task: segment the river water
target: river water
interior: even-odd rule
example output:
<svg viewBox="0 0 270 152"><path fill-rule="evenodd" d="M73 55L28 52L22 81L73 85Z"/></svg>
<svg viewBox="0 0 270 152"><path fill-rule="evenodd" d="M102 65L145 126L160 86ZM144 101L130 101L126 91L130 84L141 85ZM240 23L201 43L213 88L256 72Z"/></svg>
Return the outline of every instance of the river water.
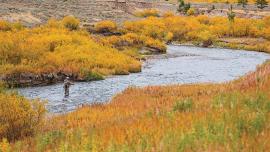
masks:
<svg viewBox="0 0 270 152"><path fill-rule="evenodd" d="M167 54L154 56L146 61L143 65L142 72L123 76L115 76L109 77L102 81L82 82L75 83L75 85L70 88L70 97L67 99L63 99L64 95L63 84L58 84L41 87L34 87L18 89L19 93L28 98L39 98L47 101L47 107L50 112L55 113L59 113L71 111L83 104L89 104L99 102L107 102L115 95L128 87L133 86L141 87L151 85L189 84L190 83L206 83L210 82L219 83L229 81L240 77L251 71L255 70L257 65L261 64L270 58L269 54L256 52L236 50L211 48L203 48L187 46L183 46L169 45L168 47Z"/></svg>

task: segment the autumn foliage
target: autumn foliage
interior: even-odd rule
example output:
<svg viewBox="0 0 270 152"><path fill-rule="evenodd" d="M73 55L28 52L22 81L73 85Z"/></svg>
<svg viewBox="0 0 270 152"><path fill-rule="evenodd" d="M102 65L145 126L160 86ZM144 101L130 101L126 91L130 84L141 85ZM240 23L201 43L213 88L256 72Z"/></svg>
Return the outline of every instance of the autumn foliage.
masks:
<svg viewBox="0 0 270 152"><path fill-rule="evenodd" d="M0 151L47 151L178 151L267 151L270 147L270 125L270 63L268 62L257 69L257 71L232 82L220 84L196 84L138 88L134 87L128 88L122 93L114 97L110 103L102 105L85 106L67 114L50 117L44 122L44 126L40 127L44 112L44 107L38 100L30 102L26 99L15 94L8 94L0 88L0 138L4 138L0 144ZM139 71L141 64L135 59L134 48L150 47L166 51L165 43L173 41L208 45L214 43L228 47L239 48L269 52L269 31L270 27L269 18L259 19L246 19L236 18L233 23L224 17L192 16L186 17L169 14L162 17L150 17L139 20L125 22L119 30L122 34L105 37L93 37L80 28L75 28L76 20L68 18L64 21L51 20L45 25L31 29L22 27L15 23L0 22L0 73L9 74L19 74L27 72L34 73L64 72L77 74L83 77L93 73L108 74L120 74ZM97 23L103 29L114 27L114 23ZM14 140L32 135L36 136L10 143L5 139ZM251 43L236 42L244 39ZM233 39L231 43L228 38Z"/></svg>
<svg viewBox="0 0 270 152"><path fill-rule="evenodd" d="M191 151L195 150L208 151L246 151L250 150L257 151L258 148L266 152L269 148L270 142L268 138L270 135L269 129L270 99L269 89L270 79L270 67L269 61L255 72L235 81L223 84L205 84L183 85L168 86L164 87L129 88L119 95L114 98L109 104L101 105L86 106L68 114L54 117L47 122L42 133L34 138L22 142L27 144L20 145L20 149L38 151ZM4 141L2 145L6 147L16 147L17 143L10 145Z"/></svg>
<svg viewBox="0 0 270 152"><path fill-rule="evenodd" d="M6 75L19 75L23 73L31 73L36 75L50 73L63 73L75 75L84 79L89 73L98 73L102 75L116 74L126 72L126 73L140 71L140 62L135 59L108 46L105 46L94 41L88 33L78 27L78 20L69 16L60 21L54 20L49 20L48 23L39 27L31 28L18 28L13 24L1 21L0 40L0 73Z"/></svg>
<svg viewBox="0 0 270 152"><path fill-rule="evenodd" d="M23 97L18 96L20 95L15 94L3 93L4 92L0 93L0 139L6 138L10 141L13 141L27 136L31 136L35 134L41 126L42 122L44 119L45 109L44 104L37 100L31 101L28 100Z"/></svg>
<svg viewBox="0 0 270 152"><path fill-rule="evenodd" d="M225 46L233 48L242 49L254 50L261 51L270 52L269 43L270 45L269 32L270 27L269 24L269 17L262 19L252 19L236 18L234 22L230 22L226 17L208 17L203 15L186 17L182 16L176 16L169 13L167 16L165 13L164 17L149 17L145 19L134 21L128 21L124 23L121 30L125 35L120 36L106 37L104 38L108 45L111 44L115 46L125 44L129 46L135 46L144 42L143 46L153 46L154 48L158 48L162 50L165 46L162 46L162 44L173 41L180 43L190 42L194 44L198 44L203 46L207 46L212 44L217 45ZM223 38L256 38L258 41L263 38L263 42L257 43L257 45L255 46L244 41L241 43L232 43L228 45L221 42Z"/></svg>
<svg viewBox="0 0 270 152"><path fill-rule="evenodd" d="M108 32L112 32L116 31L117 27L116 23L112 21L108 20L103 21L99 22L95 25L95 30L100 33Z"/></svg>
<svg viewBox="0 0 270 152"><path fill-rule="evenodd" d="M160 13L157 9L146 9L144 10L135 12L135 16L140 17L148 17L153 16L154 17L158 17Z"/></svg>

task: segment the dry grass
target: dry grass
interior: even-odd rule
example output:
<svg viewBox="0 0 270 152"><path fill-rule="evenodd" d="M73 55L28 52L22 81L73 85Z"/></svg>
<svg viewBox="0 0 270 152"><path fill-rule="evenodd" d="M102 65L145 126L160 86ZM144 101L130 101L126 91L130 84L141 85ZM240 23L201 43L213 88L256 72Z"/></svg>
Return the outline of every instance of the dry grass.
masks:
<svg viewBox="0 0 270 152"><path fill-rule="evenodd" d="M268 62L256 71L238 80L224 84L212 84L178 85L161 87L129 88L117 96L108 104L104 105L86 106L67 114L53 117L48 120L40 136L22 141L24 144L19 148L25 151L36 151L37 149L47 151L72 151L76 150L81 151L171 151L184 151L188 150L211 151L252 150L256 151L269 149L270 137L269 123L270 87L270 63Z"/></svg>

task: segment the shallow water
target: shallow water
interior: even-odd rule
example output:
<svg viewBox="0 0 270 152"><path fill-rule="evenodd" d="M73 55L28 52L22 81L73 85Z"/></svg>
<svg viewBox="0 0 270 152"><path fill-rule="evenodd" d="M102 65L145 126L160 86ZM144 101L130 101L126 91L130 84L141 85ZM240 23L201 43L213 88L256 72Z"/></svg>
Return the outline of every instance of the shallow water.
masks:
<svg viewBox="0 0 270 152"><path fill-rule="evenodd" d="M257 65L261 64L265 61L270 58L269 54L256 52L225 49L208 48L204 48L185 46L178 46L170 45L168 47L167 54L154 56L154 57L146 61L143 66L142 72L123 76L114 76L101 81L85 82L75 83L75 85L70 88L70 97L67 99L63 99L64 95L63 84L57 84L49 86L26 88L19 89L19 93L29 98L38 98L48 100L47 107L50 112L59 113L71 111L83 104L89 104L95 102L105 102L111 99L116 94L131 86L136 86L141 87L151 85L160 85L179 84L196 83L215 82L217 83L229 81L240 77L249 72L255 70Z"/></svg>

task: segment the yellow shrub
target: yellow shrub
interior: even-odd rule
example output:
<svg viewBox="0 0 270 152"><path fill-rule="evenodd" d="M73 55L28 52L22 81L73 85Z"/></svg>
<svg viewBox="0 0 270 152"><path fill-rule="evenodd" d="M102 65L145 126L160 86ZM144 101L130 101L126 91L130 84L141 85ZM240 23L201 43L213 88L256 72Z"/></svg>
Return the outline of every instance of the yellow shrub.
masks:
<svg viewBox="0 0 270 152"><path fill-rule="evenodd" d="M64 25L60 23L62 22L60 21L59 21L53 18L52 18L48 20L46 26L49 28L63 28Z"/></svg>
<svg viewBox="0 0 270 152"><path fill-rule="evenodd" d="M67 16L63 18L62 22L65 27L71 30L75 30L79 29L79 27L80 21L76 18L72 16Z"/></svg>
<svg viewBox="0 0 270 152"><path fill-rule="evenodd" d="M270 27L266 28L264 30L264 37L269 40L270 40Z"/></svg>
<svg viewBox="0 0 270 152"><path fill-rule="evenodd" d="M6 138L13 141L22 137L29 136L33 135L37 129L39 129L40 126L44 117L45 111L44 103L43 105L39 100L31 101L30 101L26 99L15 94L8 94L0 93L0 139Z"/></svg>
<svg viewBox="0 0 270 152"><path fill-rule="evenodd" d="M95 30L98 32L114 32L117 28L117 26L115 22L109 20L105 20L105 21L98 22L95 26Z"/></svg>
<svg viewBox="0 0 270 152"><path fill-rule="evenodd" d="M132 48L140 48L145 46L157 49L158 50L161 52L165 52L166 50L166 45L161 40L153 38L149 36L136 34L137 33L127 33L127 34L120 36L111 36L103 39L103 40L107 45L110 44L117 48L121 49L122 50L127 48L125 47ZM169 41L172 39L173 35L172 33L168 33L165 38L168 42Z"/></svg>
<svg viewBox="0 0 270 152"><path fill-rule="evenodd" d="M8 142L6 138L5 137L2 141L1 139L0 146L0 152L11 152L11 146L9 142Z"/></svg>
<svg viewBox="0 0 270 152"><path fill-rule="evenodd" d="M149 18L142 20L130 22L129 21L124 23L124 31L129 32L136 33L139 35L143 35L151 37L155 39L158 39L163 40L166 35L167 32L166 31L165 23L160 19L155 17L149 17Z"/></svg>
<svg viewBox="0 0 270 152"><path fill-rule="evenodd" d="M142 40L140 36L134 33L128 33L124 35L121 37L122 40L127 42L128 43L132 45L139 46L137 45L142 45L144 40Z"/></svg>
<svg viewBox="0 0 270 152"><path fill-rule="evenodd" d="M151 48L153 48L157 49L161 52L166 52L166 45L160 41L149 37L146 37L145 40L145 45Z"/></svg>
<svg viewBox="0 0 270 152"><path fill-rule="evenodd" d="M171 11L166 11L165 14L164 12L162 16L165 17L173 17L174 15L175 14Z"/></svg>
<svg viewBox="0 0 270 152"><path fill-rule="evenodd" d="M167 42L172 40L174 35L173 34L172 32L168 32L165 38L166 42Z"/></svg>
<svg viewBox="0 0 270 152"><path fill-rule="evenodd" d="M6 21L2 20L0 20L0 31L7 31L12 30L12 28L11 24Z"/></svg>
<svg viewBox="0 0 270 152"><path fill-rule="evenodd" d="M270 16L268 16L263 19L263 20L266 26L269 27L270 27Z"/></svg>
<svg viewBox="0 0 270 152"><path fill-rule="evenodd" d="M173 40L179 40L183 39L188 32L195 30L200 28L200 23L192 17L188 18L182 17L168 17L170 18L166 18L162 21L165 23L166 30L172 33L173 33Z"/></svg>
<svg viewBox="0 0 270 152"><path fill-rule="evenodd" d="M204 15L200 15L195 18L202 24L209 24L210 22L210 18L208 16Z"/></svg>
<svg viewBox="0 0 270 152"><path fill-rule="evenodd" d="M6 32L1 32L0 43L0 73L6 75L10 74L19 76L23 73L41 74L46 73L51 73L66 72L78 76L85 76L81 75L81 71L87 71L83 73L91 72L94 69L103 69L100 71L109 71L111 72L106 74L115 74L116 69L121 69L127 71L133 71L134 67L139 70L141 66L139 61L115 49L111 48L108 44L105 46L94 41L86 31L81 30L71 31L63 27L61 21L50 20L46 25L30 29L26 29L18 31Z"/></svg>
<svg viewBox="0 0 270 152"><path fill-rule="evenodd" d="M190 16L195 14L195 9L194 8L190 8L187 12L187 15Z"/></svg>
<svg viewBox="0 0 270 152"><path fill-rule="evenodd" d="M159 15L159 11L155 9L146 9L144 10L135 12L135 16L140 17L151 17L149 16L158 17Z"/></svg>

